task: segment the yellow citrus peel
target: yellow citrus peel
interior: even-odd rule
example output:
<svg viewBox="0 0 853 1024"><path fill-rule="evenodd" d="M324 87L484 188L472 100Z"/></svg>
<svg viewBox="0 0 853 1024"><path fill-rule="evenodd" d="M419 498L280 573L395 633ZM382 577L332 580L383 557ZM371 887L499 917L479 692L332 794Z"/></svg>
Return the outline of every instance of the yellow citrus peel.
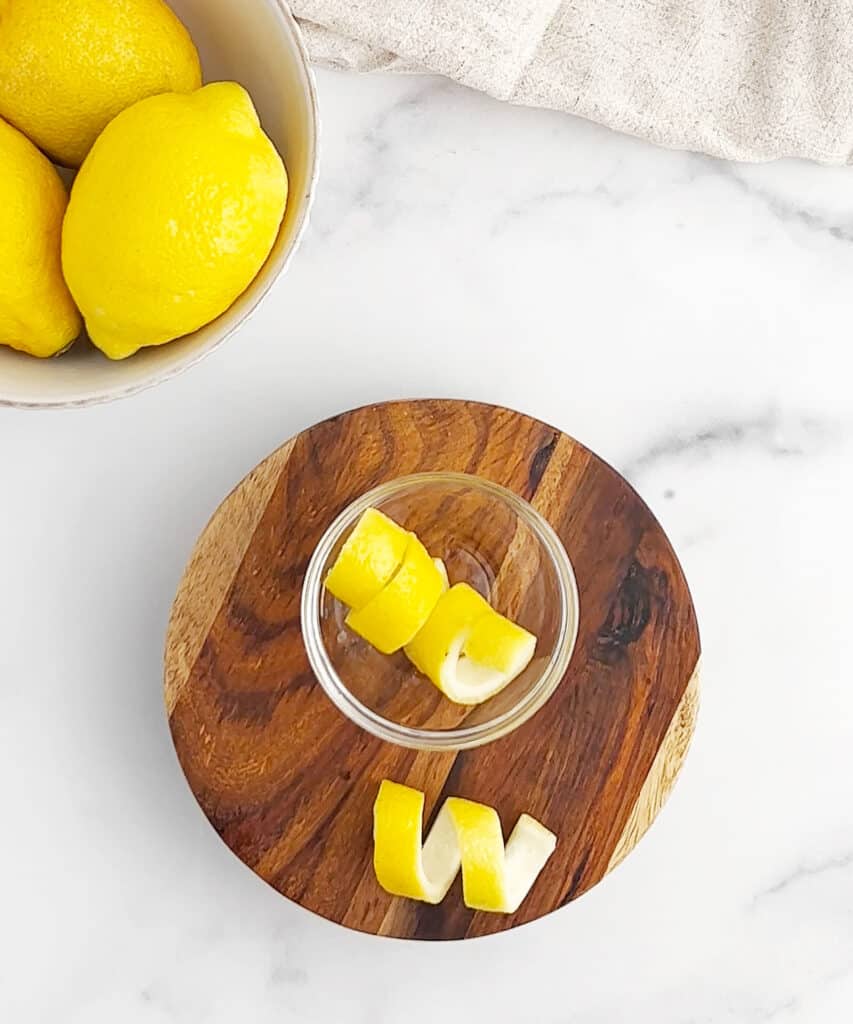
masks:
<svg viewBox="0 0 853 1024"><path fill-rule="evenodd" d="M345 620L347 625L382 653L391 654L410 642L424 625L444 590L445 580L432 558L415 535L410 533L401 566L378 594L360 608L352 608Z"/></svg>
<svg viewBox="0 0 853 1024"><path fill-rule="evenodd" d="M432 559L419 539L379 511L370 507L363 513L325 578L326 589L350 608L346 625L385 655L403 648L411 661L451 700L462 705L475 705L491 698L522 673L533 657L537 637L498 613L471 587L463 583L450 586L445 564L439 559Z"/></svg>
<svg viewBox="0 0 853 1024"><path fill-rule="evenodd" d="M556 836L528 814L521 814L505 846L499 816L492 807L452 796L445 801L426 839L422 841L424 794L418 790L383 779L374 806L374 867L378 883L389 893L434 904L443 900L461 867L463 879L463 899L468 908L492 912L515 913L556 847Z"/></svg>
<svg viewBox="0 0 853 1024"><path fill-rule="evenodd" d="M532 658L536 644L535 636L492 609L486 600L467 584L459 583L448 589L440 598L423 628L405 648L408 657L450 700L463 705L479 704L493 696L524 671Z"/></svg>
<svg viewBox="0 0 853 1024"><path fill-rule="evenodd" d="M326 588L343 603L354 609L361 609L384 588L402 563L409 541L409 533L375 508L368 508L362 515L342 548L325 581Z"/></svg>

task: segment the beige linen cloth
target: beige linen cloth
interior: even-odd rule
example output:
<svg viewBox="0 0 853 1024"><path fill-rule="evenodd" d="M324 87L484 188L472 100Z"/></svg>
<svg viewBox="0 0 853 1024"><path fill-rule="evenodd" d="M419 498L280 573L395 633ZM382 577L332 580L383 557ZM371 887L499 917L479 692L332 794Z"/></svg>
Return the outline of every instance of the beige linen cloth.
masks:
<svg viewBox="0 0 853 1024"><path fill-rule="evenodd" d="M783 156L798 156L828 163L848 163L853 155L853 0L292 0L291 6L301 22L313 59L322 64L359 71L386 69L435 72L506 101L567 111L666 146L694 150L739 160L765 160Z"/></svg>

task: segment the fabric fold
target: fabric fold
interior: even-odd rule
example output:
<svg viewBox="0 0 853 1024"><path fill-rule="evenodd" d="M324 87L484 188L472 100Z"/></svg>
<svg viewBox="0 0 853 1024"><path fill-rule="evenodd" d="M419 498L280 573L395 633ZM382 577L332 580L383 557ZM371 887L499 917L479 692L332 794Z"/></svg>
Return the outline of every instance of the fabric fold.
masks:
<svg viewBox="0 0 853 1024"><path fill-rule="evenodd" d="M291 5L303 28L313 60L326 66L357 71L422 71L440 74L505 101L565 111L665 146L751 162L793 155L831 164L849 163L853 154L853 0L538 0L297 0Z"/></svg>

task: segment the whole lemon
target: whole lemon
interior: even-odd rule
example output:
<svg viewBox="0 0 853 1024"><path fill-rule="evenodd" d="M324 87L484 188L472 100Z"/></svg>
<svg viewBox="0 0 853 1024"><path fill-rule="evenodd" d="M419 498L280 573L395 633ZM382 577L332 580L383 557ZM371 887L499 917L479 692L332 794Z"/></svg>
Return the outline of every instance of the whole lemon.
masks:
<svg viewBox="0 0 853 1024"><path fill-rule="evenodd" d="M0 119L0 343L42 357L54 356L74 341L82 327L81 319L63 279L60 264L60 244L62 221L68 199L64 185L55 169L40 151L15 128Z"/></svg>
<svg viewBox="0 0 853 1024"><path fill-rule="evenodd" d="M0 0L0 116L10 121L58 163L78 168L100 132L115 115L139 100L163 92L190 92L202 85L198 54L186 29L163 0Z"/></svg>
<svg viewBox="0 0 853 1024"><path fill-rule="evenodd" d="M157 346L200 328L226 310L254 279L274 244L286 205L287 179L282 160L261 127L249 94L236 83L214 83L188 95L166 94L143 100L116 117L97 140L74 183L63 229L62 250L63 268L70 290L82 312L92 341L110 358L123 359L144 346Z"/></svg>

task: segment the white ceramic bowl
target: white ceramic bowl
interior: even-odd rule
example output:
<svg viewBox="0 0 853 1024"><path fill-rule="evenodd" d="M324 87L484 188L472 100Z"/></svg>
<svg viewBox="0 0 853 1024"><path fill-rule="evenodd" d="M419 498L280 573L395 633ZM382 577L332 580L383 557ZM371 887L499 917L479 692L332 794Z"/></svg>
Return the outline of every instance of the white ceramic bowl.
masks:
<svg viewBox="0 0 853 1024"><path fill-rule="evenodd" d="M279 235L268 260L248 290L218 319L191 335L161 347L145 349L125 361L111 362L83 338L67 353L55 359L38 360L0 345L0 405L44 408L86 405L127 396L183 372L220 344L240 326L289 263L306 225L317 172L318 119L315 87L298 27L282 0L169 0L170 5L189 29L200 52L205 81L234 80L249 89L264 128L284 158L289 176L288 206Z"/></svg>

